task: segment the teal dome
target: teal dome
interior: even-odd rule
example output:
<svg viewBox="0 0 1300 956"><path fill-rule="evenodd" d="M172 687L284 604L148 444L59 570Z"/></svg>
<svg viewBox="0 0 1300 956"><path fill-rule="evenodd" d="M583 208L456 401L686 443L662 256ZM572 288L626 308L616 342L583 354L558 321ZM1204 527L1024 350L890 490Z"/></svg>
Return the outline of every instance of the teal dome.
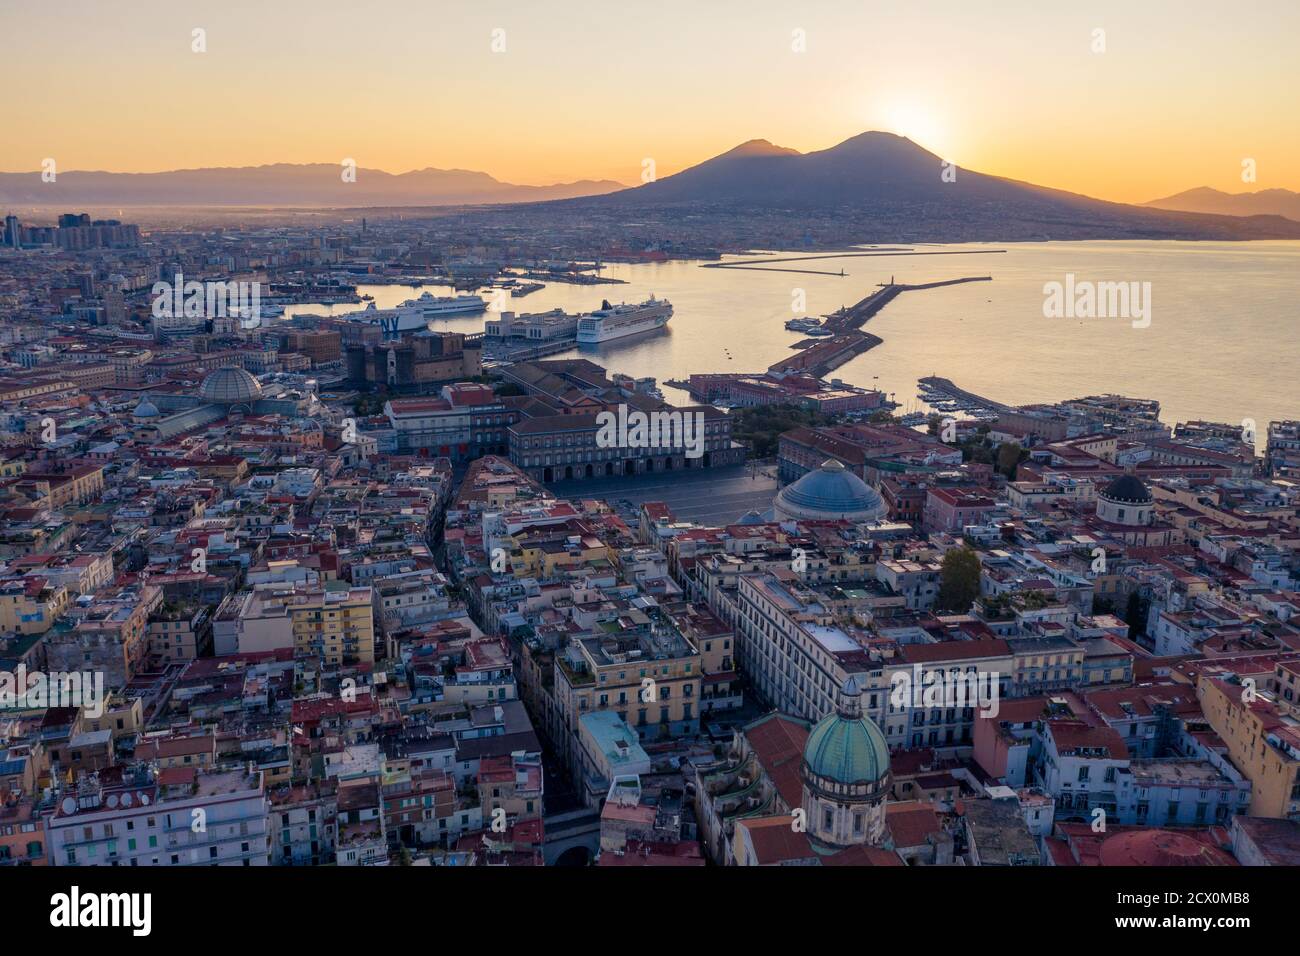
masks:
<svg viewBox="0 0 1300 956"><path fill-rule="evenodd" d="M884 516L887 508L880 495L860 478L849 471L837 460L829 459L817 470L810 471L798 480L782 489L774 499L774 512L778 520L827 520L874 521Z"/></svg>
<svg viewBox="0 0 1300 956"><path fill-rule="evenodd" d="M861 690L855 678L850 677L842 690L837 710L820 721L809 734L804 750L805 773L841 785L876 784L889 774L889 754L887 742L881 729L861 711Z"/></svg>

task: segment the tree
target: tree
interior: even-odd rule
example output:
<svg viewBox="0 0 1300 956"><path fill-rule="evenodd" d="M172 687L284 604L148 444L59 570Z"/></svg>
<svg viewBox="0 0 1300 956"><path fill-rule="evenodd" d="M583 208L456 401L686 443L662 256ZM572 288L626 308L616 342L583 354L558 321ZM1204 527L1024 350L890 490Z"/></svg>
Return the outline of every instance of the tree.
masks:
<svg viewBox="0 0 1300 956"><path fill-rule="evenodd" d="M1024 456L1024 451L1019 444L1012 442L999 445L997 452L997 470L1006 476L1009 480L1014 481L1018 464Z"/></svg>
<svg viewBox="0 0 1300 956"><path fill-rule="evenodd" d="M752 449L752 458L766 458L774 456L779 448L779 439L781 434L799 427L815 427L833 423L833 417L808 409L791 405L769 405L740 408L732 411L732 439L742 443L748 443Z"/></svg>
<svg viewBox="0 0 1300 956"><path fill-rule="evenodd" d="M966 613L979 594L980 564L976 551L966 547L949 550L942 559L940 588L936 604L936 610Z"/></svg>
<svg viewBox="0 0 1300 956"><path fill-rule="evenodd" d="M363 417L382 413L387 398L382 394L359 394L354 403L354 413Z"/></svg>
<svg viewBox="0 0 1300 956"><path fill-rule="evenodd" d="M976 434L965 434L956 446L961 450L964 462L970 462L994 464L993 444L987 437L988 427L981 427ZM938 434L937 427L931 434Z"/></svg>
<svg viewBox="0 0 1300 956"><path fill-rule="evenodd" d="M1138 591L1133 591L1129 596L1124 620L1130 627L1130 636L1136 638L1144 635L1148 610L1148 602L1143 600Z"/></svg>

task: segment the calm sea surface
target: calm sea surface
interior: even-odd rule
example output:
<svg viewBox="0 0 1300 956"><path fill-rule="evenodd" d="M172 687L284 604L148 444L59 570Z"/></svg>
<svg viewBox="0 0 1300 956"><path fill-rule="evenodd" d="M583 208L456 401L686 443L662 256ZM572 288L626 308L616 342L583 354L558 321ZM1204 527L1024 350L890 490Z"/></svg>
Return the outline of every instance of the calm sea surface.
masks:
<svg viewBox="0 0 1300 956"><path fill-rule="evenodd" d="M706 268L687 262L608 266L602 275L627 280L627 285L577 286L558 283L509 303L517 312L590 311L607 299L639 303L651 294L671 300L675 314L665 331L567 353L584 355L613 371L665 380L703 372L760 372L784 355L801 336L784 328L802 289L809 315L819 316L865 297L881 282L917 283L987 274L993 281L903 293L864 327L885 342L832 373L850 384L883 389L909 410L918 407L916 379L930 374L948 377L963 388L1006 403L1044 402L1107 392L1160 400L1166 423L1199 419L1236 422L1254 418L1262 433L1270 419L1300 418L1300 242L1188 243L1135 241L906 247L929 252L1006 249L1005 253L827 258L772 265L837 273L830 275ZM1044 283L1065 282L1068 272L1078 281L1150 283L1150 327L1136 329L1127 318L1045 318ZM377 307L394 306L420 292L404 286L367 286L358 290L374 296ZM439 320L434 328L480 332L483 315ZM340 314L358 308L353 306L292 306L287 313ZM687 394L666 388L668 399L684 404ZM434 294L450 294L449 288L429 287Z"/></svg>

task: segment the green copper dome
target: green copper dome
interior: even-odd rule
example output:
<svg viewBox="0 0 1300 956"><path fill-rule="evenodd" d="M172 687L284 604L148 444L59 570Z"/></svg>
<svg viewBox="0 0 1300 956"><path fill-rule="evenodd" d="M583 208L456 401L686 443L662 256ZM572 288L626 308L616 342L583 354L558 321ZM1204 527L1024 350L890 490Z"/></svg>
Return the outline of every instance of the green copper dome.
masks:
<svg viewBox="0 0 1300 956"><path fill-rule="evenodd" d="M889 773L889 754L886 739L878 726L862 713L860 688L855 678L850 677L841 691L837 711L821 720L810 733L804 749L804 760L808 773L836 783L848 785L879 782Z"/></svg>

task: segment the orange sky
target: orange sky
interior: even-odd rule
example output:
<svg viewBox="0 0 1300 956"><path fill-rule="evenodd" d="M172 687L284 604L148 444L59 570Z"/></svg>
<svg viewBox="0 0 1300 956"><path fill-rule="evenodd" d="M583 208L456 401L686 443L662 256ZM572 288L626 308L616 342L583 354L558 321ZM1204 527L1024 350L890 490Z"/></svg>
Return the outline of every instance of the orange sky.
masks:
<svg viewBox="0 0 1300 956"><path fill-rule="evenodd" d="M0 12L0 53L9 86L0 108L0 170L28 171L52 156L60 168L126 171L342 160L396 172L429 166L483 170L505 181L536 184L595 177L638 182L643 158L654 158L660 177L755 137L805 151L827 147L868 128L896 131L965 167L1120 201L1144 201L1203 184L1234 192L1274 187L1300 190L1300 70L1292 46L1300 30L1300 3L1261 2L1234 18L1210 1L1090 3L1086 13L1054 8L1068 5L1001 0L993 13L959 2L785 2L728 0L640 3L459 0L285 0L80 2L7 4ZM1256 162L1257 182L1242 182L1242 160ZM194 28L206 30L206 52L192 52ZM1105 52L1093 52L1097 29L1104 30Z"/></svg>

